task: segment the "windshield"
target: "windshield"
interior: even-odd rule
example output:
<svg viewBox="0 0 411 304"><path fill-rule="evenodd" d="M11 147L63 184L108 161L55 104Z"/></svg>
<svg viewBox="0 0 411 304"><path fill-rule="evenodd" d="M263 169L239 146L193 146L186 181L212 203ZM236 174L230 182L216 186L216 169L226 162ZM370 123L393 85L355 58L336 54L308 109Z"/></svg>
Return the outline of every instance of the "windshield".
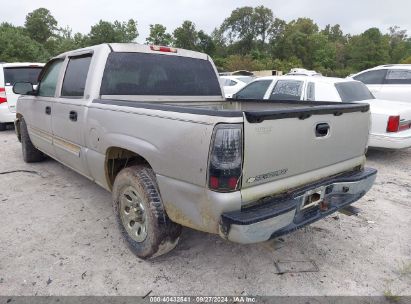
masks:
<svg viewBox="0 0 411 304"><path fill-rule="evenodd" d="M369 90L363 83L355 81L351 81L353 82L346 82L336 83L335 86L339 94L342 101L343 102L348 102L361 101L365 100L376 99L375 98Z"/></svg>
<svg viewBox="0 0 411 304"><path fill-rule="evenodd" d="M176 96L222 96L218 78L211 63L206 60L178 56L140 53L128 53L114 52L109 55L103 77L101 88L101 95L153 95Z"/></svg>
<svg viewBox="0 0 411 304"><path fill-rule="evenodd" d="M38 82L38 77L42 69L42 67L14 67L10 68L4 68L4 71L5 85L9 85L11 86L15 84L17 82L29 82L35 86Z"/></svg>

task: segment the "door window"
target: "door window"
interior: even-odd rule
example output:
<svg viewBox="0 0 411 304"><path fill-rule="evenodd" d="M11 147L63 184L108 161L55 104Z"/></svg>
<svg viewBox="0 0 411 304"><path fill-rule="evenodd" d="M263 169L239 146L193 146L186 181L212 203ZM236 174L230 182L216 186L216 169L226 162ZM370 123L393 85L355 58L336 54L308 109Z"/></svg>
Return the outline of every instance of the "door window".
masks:
<svg viewBox="0 0 411 304"><path fill-rule="evenodd" d="M251 83L245 87L236 94L236 99L263 99L266 92L268 88L272 82L271 80L262 80L260 81L255 81Z"/></svg>
<svg viewBox="0 0 411 304"><path fill-rule="evenodd" d="M309 82L307 86L307 100L310 101L315 101L315 84L313 82Z"/></svg>
<svg viewBox="0 0 411 304"><path fill-rule="evenodd" d="M387 72L385 84L411 84L411 70L400 69L396 69L394 70L390 70Z"/></svg>
<svg viewBox="0 0 411 304"><path fill-rule="evenodd" d="M303 82L304 81L292 80L278 80L271 94L270 99L271 100L296 100L294 101L300 100L302 92Z"/></svg>
<svg viewBox="0 0 411 304"><path fill-rule="evenodd" d="M85 55L87 56L71 57L67 66L63 82L61 94L62 97L79 98L83 98L89 68L91 60L91 55Z"/></svg>
<svg viewBox="0 0 411 304"><path fill-rule="evenodd" d="M387 72L386 68L381 70L376 70L365 72L354 77L353 76L354 79L362 82L365 84L382 84L384 81L385 76Z"/></svg>
<svg viewBox="0 0 411 304"><path fill-rule="evenodd" d="M50 97L54 97L58 79L59 74L63 61L63 59L58 59L49 63L45 68L45 70L41 78L38 90L38 96Z"/></svg>

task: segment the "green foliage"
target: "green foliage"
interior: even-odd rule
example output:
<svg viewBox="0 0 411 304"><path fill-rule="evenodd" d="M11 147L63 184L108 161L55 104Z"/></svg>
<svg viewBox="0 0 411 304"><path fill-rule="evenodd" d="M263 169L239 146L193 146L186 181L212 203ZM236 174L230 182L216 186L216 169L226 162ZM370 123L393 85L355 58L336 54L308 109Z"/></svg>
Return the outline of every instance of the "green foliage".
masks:
<svg viewBox="0 0 411 304"><path fill-rule="evenodd" d="M166 33L166 27L160 24L156 24L152 25L151 23L150 28L150 33L149 37L146 38L146 42L147 44L158 45L168 46L173 44L172 43L173 39L171 34Z"/></svg>
<svg viewBox="0 0 411 304"><path fill-rule="evenodd" d="M389 38L388 36L381 33L379 29L375 28L372 28L359 35L352 37L349 42L348 46L349 54L348 65L352 66L355 70L361 70L376 66L382 64L387 63L391 63L389 52L390 51Z"/></svg>
<svg viewBox="0 0 411 304"><path fill-rule="evenodd" d="M24 28L15 27L6 23L0 24L0 61L8 62L23 61L44 61L48 59L49 55L47 51L44 46L30 38L27 34Z"/></svg>
<svg viewBox="0 0 411 304"><path fill-rule="evenodd" d="M198 29L192 21L186 20L170 34L163 24L150 24L150 33L146 40L147 44L168 45L203 52L212 56L219 70L235 70L246 69L250 70L273 69L286 72L295 67L302 67L319 71L324 75L344 77L352 73L381 64L392 63L411 63L411 40L405 31L396 26L391 26L385 34L376 28L371 28L358 35L351 36L344 33L339 24L329 25L322 29L311 19L301 18L287 22L275 16L270 8L262 6L254 7L247 6L236 9L210 34ZM101 20L91 28L88 34L73 33L70 27L60 27L50 11L44 8L39 8L27 14L24 27L17 27L7 23L0 24L0 61L44 61L53 56L70 50L108 42L134 42L138 36L137 22L131 19L126 22L117 21L111 22Z"/></svg>
<svg viewBox="0 0 411 304"><path fill-rule="evenodd" d="M34 40L40 43L45 43L53 34L57 26L57 22L48 9L44 8L39 8L30 13L26 16L25 27L30 37Z"/></svg>
<svg viewBox="0 0 411 304"><path fill-rule="evenodd" d="M186 49L191 50L197 50L198 34L196 27L194 23L190 21L184 21L182 25L174 30L173 34L174 38L174 45L177 47Z"/></svg>
<svg viewBox="0 0 411 304"><path fill-rule="evenodd" d="M100 20L97 24L91 27L91 30L88 36L88 41L90 45L95 45L103 43L120 43L133 42L138 36L137 25L136 21L131 19L127 22L120 22L116 20L112 23L107 21Z"/></svg>

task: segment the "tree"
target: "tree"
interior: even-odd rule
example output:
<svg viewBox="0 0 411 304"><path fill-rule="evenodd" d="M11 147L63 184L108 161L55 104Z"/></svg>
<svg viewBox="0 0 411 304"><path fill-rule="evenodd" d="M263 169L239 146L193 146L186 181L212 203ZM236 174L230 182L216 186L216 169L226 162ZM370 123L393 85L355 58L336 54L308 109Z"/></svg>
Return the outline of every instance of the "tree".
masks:
<svg viewBox="0 0 411 304"><path fill-rule="evenodd" d="M198 33L196 29L195 23L185 20L182 25L174 30L173 34L174 38L174 45L177 47L192 50L197 50L198 37Z"/></svg>
<svg viewBox="0 0 411 304"><path fill-rule="evenodd" d="M149 44L157 45L161 45L165 46L172 45L172 35L167 33L166 32L166 27L160 24L156 24L152 25L151 23L150 28L150 33L149 37L146 38L146 43Z"/></svg>
<svg viewBox="0 0 411 304"><path fill-rule="evenodd" d="M353 36L349 41L348 46L348 64L352 66L355 70L361 70L376 66L382 64L389 63L390 59L389 50L390 50L389 41L389 35L383 35L378 28L370 28L363 33L359 35Z"/></svg>
<svg viewBox="0 0 411 304"><path fill-rule="evenodd" d="M398 62L410 55L411 55L411 43L409 39L408 40L407 32L406 30L402 30L397 26L393 26L389 28L390 48L390 54L391 62Z"/></svg>
<svg viewBox="0 0 411 304"><path fill-rule="evenodd" d="M253 47L253 42L257 31L255 26L256 18L254 14L254 9L251 7L242 7L234 10L228 18L226 18L221 26L221 32L226 33L228 41L232 44L235 53L239 53L244 55L249 53Z"/></svg>
<svg viewBox="0 0 411 304"><path fill-rule="evenodd" d="M261 38L261 45L265 45L267 37L272 29L274 18L272 10L263 6L259 6L254 9L253 15L255 30L254 29L256 36L262 37Z"/></svg>
<svg viewBox="0 0 411 304"><path fill-rule="evenodd" d="M100 20L96 25L92 26L90 32L88 36L89 44L93 45L97 44L106 43L125 43L134 41L138 37L137 24L134 20L131 19L127 22L120 22L116 20L112 23L107 21Z"/></svg>
<svg viewBox="0 0 411 304"><path fill-rule="evenodd" d="M11 25L3 22L0 26L0 61L10 62L27 61L46 61L50 56L46 49L39 43L30 38L24 28L15 27Z"/></svg>
<svg viewBox="0 0 411 304"><path fill-rule="evenodd" d="M44 8L39 8L30 13L26 16L25 27L30 37L34 40L40 43L45 43L53 34L57 27L57 22L48 9Z"/></svg>
<svg viewBox="0 0 411 304"><path fill-rule="evenodd" d="M216 46L211 36L207 35L204 31L200 30L198 33L198 41L197 46L198 50L207 54L211 56L215 53L216 50Z"/></svg>

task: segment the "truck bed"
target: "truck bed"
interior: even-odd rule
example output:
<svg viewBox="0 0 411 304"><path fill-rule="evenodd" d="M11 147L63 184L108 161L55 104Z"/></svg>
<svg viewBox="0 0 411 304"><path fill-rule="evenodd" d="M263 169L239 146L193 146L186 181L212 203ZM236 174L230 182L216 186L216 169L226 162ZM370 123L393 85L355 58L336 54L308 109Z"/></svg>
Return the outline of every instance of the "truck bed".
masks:
<svg viewBox="0 0 411 304"><path fill-rule="evenodd" d="M228 117L242 117L244 113L249 123L257 123L267 119L275 119L297 117L303 119L316 114L333 114L337 116L343 113L358 112L366 112L370 109L368 104L363 104L324 102L290 101L245 100L232 100L212 102L208 101L183 102L179 101L166 101L151 103L131 100L111 99L97 99L92 102L94 103L109 104L114 105L158 110L193 114L204 115Z"/></svg>

